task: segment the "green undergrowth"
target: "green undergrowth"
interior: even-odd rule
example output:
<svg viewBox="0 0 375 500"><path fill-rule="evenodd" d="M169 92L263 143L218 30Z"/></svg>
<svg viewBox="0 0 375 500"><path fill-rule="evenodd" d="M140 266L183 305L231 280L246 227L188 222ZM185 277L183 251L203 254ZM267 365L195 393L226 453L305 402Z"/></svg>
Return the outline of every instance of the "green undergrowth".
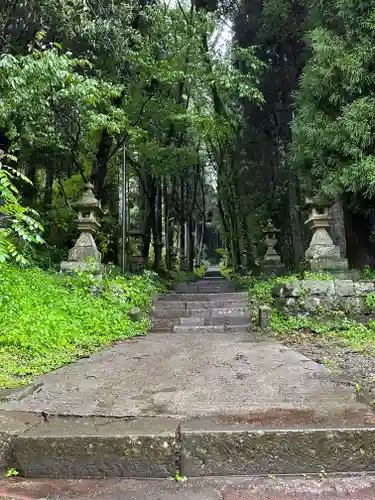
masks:
<svg viewBox="0 0 375 500"><path fill-rule="evenodd" d="M283 313L273 307L272 289L279 284L295 282L302 278L298 275L290 275L267 280L256 279L249 277L238 277L238 282L249 290L250 302L256 315L256 305L264 304L272 307L271 329L277 338L290 341L302 339L306 341L319 338L319 341L335 343L347 346L352 350L374 353L375 343L375 321L365 325L347 317L343 311L339 311L327 313L323 311L313 316L294 316ZM303 279L318 280L328 280L333 278L330 274L320 274L304 273ZM367 304L375 310L375 298L372 294L367 299Z"/></svg>
<svg viewBox="0 0 375 500"><path fill-rule="evenodd" d="M16 267L6 264L0 264L0 387L9 388L29 383L35 375L44 373L92 353L119 340L145 334L149 327L148 309L152 295L165 290L165 286L155 273L147 271L139 276L105 278L98 280L86 272L75 278L47 272L35 267ZM135 308L141 312L136 322L132 320Z"/></svg>
<svg viewBox="0 0 375 500"><path fill-rule="evenodd" d="M167 277L171 285L176 284L196 281L202 278L205 274L208 266L202 265L199 267L195 268L193 272L188 272L179 270L175 270L169 271Z"/></svg>

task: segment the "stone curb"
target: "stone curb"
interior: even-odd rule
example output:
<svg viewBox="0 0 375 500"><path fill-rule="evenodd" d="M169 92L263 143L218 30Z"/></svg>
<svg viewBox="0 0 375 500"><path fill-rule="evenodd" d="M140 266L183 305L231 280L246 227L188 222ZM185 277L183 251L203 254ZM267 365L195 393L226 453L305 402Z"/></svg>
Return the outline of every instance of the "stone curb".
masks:
<svg viewBox="0 0 375 500"><path fill-rule="evenodd" d="M233 475L293 474L312 474L342 472L364 472L374 470L375 427L363 406L354 404L333 410L335 416L331 426L325 423L330 421L323 415L312 421L303 412L297 417L302 419L302 424L296 420L295 408L280 414L278 409L264 413L255 410L252 414L253 424L228 420L223 423L208 419L195 419L186 422L162 416L132 419L105 417L45 416L23 412L0 412L0 464L2 468L15 467L29 478L96 478L119 477L154 478L174 477L176 473L191 477ZM344 425L337 424L349 407L349 416Z"/></svg>
<svg viewBox="0 0 375 500"><path fill-rule="evenodd" d="M18 468L19 465L14 450L14 445L19 435L21 435L25 432L34 428L43 422L43 417L38 414L15 411L11 411L7 412L0 412L0 469L12 468Z"/></svg>
<svg viewBox="0 0 375 500"><path fill-rule="evenodd" d="M333 428L318 427L295 429L252 429L247 426L233 426L229 428L216 429L211 425L184 423L181 426L181 474L194 477L236 475L293 474L310 474L348 472L365 472L374 470L375 427Z"/></svg>
<svg viewBox="0 0 375 500"><path fill-rule="evenodd" d="M0 465L3 469L13 467L19 469L26 477L75 478L131 477L158 478L173 477L176 473L176 458L179 447L177 438L179 422L173 418L161 417L143 417L131 420L122 418L53 416L45 417L39 415L20 412L0 412Z"/></svg>

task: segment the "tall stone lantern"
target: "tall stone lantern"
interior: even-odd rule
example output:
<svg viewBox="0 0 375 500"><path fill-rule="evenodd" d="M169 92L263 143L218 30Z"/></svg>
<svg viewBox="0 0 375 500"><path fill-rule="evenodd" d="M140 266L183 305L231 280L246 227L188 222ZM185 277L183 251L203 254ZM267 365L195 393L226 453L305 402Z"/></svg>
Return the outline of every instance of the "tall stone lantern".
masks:
<svg viewBox="0 0 375 500"><path fill-rule="evenodd" d="M260 262L262 273L266 276L276 275L280 275L285 274L285 265L281 262L281 258L278 254L275 248L278 241L277 235L280 233L280 230L276 229L273 224L271 219L268 219L267 224L263 230L264 236L264 242L268 248Z"/></svg>
<svg viewBox="0 0 375 500"><path fill-rule="evenodd" d="M77 219L75 221L80 234L73 248L69 250L67 261L61 263L61 270L66 272L83 271L92 271L97 274L101 272L101 255L97 248L93 235L100 226L97 218L103 213L100 202L95 197L93 193L93 185L90 183L86 183L84 192L80 200L73 204L78 213Z"/></svg>
<svg viewBox="0 0 375 500"><path fill-rule="evenodd" d="M312 237L309 246L306 251L305 254L309 269L313 272L322 272L327 271L335 273L339 272L344 273L348 270L348 262L346 258L341 257L339 247L335 245L328 231L330 227L331 218L329 214L330 203L319 203L312 199L306 199L306 207L309 211L309 216L306 222L312 233Z"/></svg>

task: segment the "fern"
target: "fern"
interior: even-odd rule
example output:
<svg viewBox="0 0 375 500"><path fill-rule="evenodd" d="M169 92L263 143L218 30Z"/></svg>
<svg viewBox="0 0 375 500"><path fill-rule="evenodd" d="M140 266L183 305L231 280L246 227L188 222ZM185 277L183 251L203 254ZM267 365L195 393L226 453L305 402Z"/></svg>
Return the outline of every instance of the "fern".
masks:
<svg viewBox="0 0 375 500"><path fill-rule="evenodd" d="M43 240L40 235L43 229L41 225L38 221L38 213L34 210L21 205L19 199L19 192L14 182L17 178L26 183L31 183L30 180L17 170L2 162L3 158L14 160L16 159L10 156L6 157L0 149L0 262L11 260L24 264L27 262L22 253L22 246L26 243L41 244Z"/></svg>

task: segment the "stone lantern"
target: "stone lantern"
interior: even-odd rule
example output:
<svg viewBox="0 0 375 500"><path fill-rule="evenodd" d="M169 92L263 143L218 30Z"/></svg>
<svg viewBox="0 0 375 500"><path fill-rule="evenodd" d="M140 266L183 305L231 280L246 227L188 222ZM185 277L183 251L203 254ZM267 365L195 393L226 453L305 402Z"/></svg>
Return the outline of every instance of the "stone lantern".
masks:
<svg viewBox="0 0 375 500"><path fill-rule="evenodd" d="M267 247L267 249L263 257L260 262L262 273L267 276L274 275L280 275L285 274L285 266L281 262L281 258L278 254L275 248L278 241L277 236L280 230L276 229L273 224L271 219L268 219L266 227L263 229L264 237L264 241Z"/></svg>
<svg viewBox="0 0 375 500"><path fill-rule="evenodd" d="M97 248L93 235L100 226L98 220L98 216L102 214L101 204L95 197L93 193L93 186L90 182L85 185L85 190L80 200L72 205L77 209L78 215L76 220L77 228L80 234L73 248L69 250L67 261L61 263L61 270L69 272L89 270L99 274L101 270L101 255Z"/></svg>
<svg viewBox="0 0 375 500"><path fill-rule="evenodd" d="M347 259L341 257L339 247L335 245L328 231L330 227L331 218L329 214L329 210L330 204L326 203L318 203L311 199L306 199L306 207L309 211L309 216L306 222L312 232L312 237L308 248L305 253L306 260L309 268L312 272L320 272L329 271L334 273L347 271L348 267Z"/></svg>
<svg viewBox="0 0 375 500"><path fill-rule="evenodd" d="M264 235L265 235L264 239L265 245L266 243L267 248L266 252L263 258L263 261L270 261L274 263L279 264L281 260L280 256L276 253L275 247L278 241L277 235L281 230L276 229L272 223L272 219L268 219L267 226L263 230Z"/></svg>

